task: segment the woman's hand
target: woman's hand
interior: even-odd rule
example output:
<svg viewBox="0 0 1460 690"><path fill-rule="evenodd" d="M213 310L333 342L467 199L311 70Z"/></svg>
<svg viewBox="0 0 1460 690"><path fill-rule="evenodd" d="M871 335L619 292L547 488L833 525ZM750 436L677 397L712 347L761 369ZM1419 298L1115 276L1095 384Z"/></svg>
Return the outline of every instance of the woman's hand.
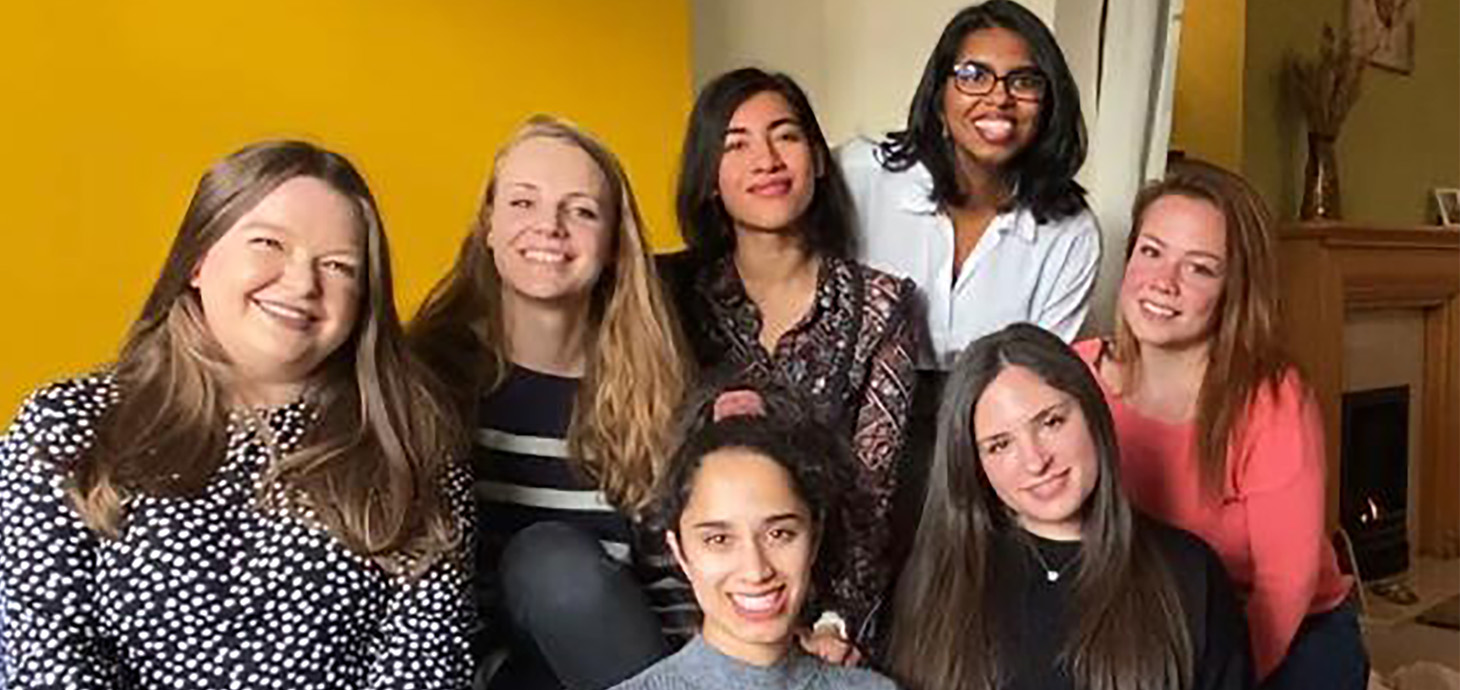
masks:
<svg viewBox="0 0 1460 690"><path fill-rule="evenodd" d="M798 641L807 653L814 655L831 664L851 667L860 664L863 658L861 652L833 626L823 625L809 631L804 630L797 633Z"/></svg>

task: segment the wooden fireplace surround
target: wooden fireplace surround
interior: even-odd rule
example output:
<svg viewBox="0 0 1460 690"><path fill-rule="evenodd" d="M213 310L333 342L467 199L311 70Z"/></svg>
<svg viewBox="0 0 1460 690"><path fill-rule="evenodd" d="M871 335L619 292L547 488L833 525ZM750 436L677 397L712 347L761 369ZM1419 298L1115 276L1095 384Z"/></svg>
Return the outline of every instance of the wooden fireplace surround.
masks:
<svg viewBox="0 0 1460 690"><path fill-rule="evenodd" d="M1460 542L1460 230L1434 227L1388 228L1342 224L1299 224L1285 228L1278 236L1282 288L1284 341L1314 390L1321 405L1327 432L1327 519L1331 528L1338 526L1340 427L1344 372L1343 332L1346 312L1376 309L1419 309L1424 319L1424 363L1420 395L1422 414L1417 462L1418 506L1414 506L1422 553L1453 555Z"/></svg>

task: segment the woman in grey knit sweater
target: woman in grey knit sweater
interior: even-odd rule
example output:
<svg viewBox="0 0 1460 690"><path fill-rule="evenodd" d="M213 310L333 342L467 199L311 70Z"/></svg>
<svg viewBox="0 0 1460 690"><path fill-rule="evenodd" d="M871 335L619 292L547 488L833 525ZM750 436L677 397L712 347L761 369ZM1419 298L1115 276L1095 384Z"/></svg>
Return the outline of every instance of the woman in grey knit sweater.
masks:
<svg viewBox="0 0 1460 690"><path fill-rule="evenodd" d="M830 434L814 424L766 414L768 394L745 388L719 394L708 406L705 423L692 432L676 454L656 494L658 519L662 519L668 546L691 583L704 617L699 635L684 648L618 686L616 690L897 690L891 681L870 671L833 665L802 651L796 640L818 550L836 544L829 515L834 512L844 451Z"/></svg>

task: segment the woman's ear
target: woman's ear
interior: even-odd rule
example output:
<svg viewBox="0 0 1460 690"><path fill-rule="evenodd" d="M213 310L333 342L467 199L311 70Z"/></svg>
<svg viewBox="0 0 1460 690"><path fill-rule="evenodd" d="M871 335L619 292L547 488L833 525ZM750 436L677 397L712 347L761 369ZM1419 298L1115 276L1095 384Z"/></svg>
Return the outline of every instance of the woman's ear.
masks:
<svg viewBox="0 0 1460 690"><path fill-rule="evenodd" d="M677 533L672 530L666 530L664 534L665 541L676 563L682 571L688 571L687 563L680 545Z"/></svg>

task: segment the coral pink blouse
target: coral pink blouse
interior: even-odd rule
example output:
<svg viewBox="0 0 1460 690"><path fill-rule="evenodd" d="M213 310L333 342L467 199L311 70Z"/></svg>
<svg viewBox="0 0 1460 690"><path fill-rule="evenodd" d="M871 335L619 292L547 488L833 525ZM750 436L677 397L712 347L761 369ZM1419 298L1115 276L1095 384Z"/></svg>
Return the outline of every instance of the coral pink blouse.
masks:
<svg viewBox="0 0 1460 690"><path fill-rule="evenodd" d="M1263 678L1281 662L1305 615L1331 610L1344 600L1353 584L1350 577L1340 573L1332 544L1325 533L1325 465L1323 424L1316 402L1294 371L1285 376L1276 390L1262 387L1238 427L1236 441L1229 444L1226 478L1219 497L1202 491L1196 448L1195 422L1169 423L1147 417L1124 403L1101 380L1101 386L1113 416L1121 452L1122 483L1134 505L1151 516L1200 536L1217 552L1234 584L1245 597L1255 668ZM1096 365L1104 345L1099 339L1079 342L1073 347L1099 377Z"/></svg>

